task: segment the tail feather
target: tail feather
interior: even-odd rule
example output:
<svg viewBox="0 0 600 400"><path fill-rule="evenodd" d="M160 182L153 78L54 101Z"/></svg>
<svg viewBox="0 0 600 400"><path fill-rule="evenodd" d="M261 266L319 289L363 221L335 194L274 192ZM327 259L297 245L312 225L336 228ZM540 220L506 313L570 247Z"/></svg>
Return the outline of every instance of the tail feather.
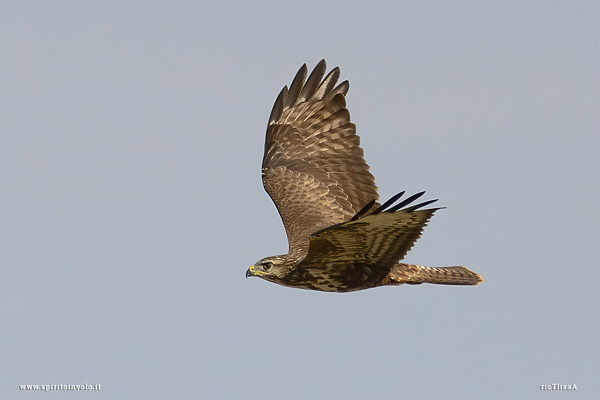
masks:
<svg viewBox="0 0 600 400"><path fill-rule="evenodd" d="M386 279L384 284L391 285L431 283L434 284L459 285L477 285L485 281L482 276L462 266L444 267L428 267L401 263L396 264Z"/></svg>

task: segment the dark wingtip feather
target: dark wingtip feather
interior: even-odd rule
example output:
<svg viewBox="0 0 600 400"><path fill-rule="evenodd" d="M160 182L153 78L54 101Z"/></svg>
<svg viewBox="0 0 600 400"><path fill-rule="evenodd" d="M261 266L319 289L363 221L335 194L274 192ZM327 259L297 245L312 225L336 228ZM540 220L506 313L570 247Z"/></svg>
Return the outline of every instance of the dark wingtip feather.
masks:
<svg viewBox="0 0 600 400"><path fill-rule="evenodd" d="M404 195L405 191L403 191L393 196L378 208L373 214L377 214L386 210L386 208L390 206L400 198Z"/></svg>
<svg viewBox="0 0 600 400"><path fill-rule="evenodd" d="M320 84L316 92L313 97L313 100L322 100L328 96L334 88L340 76L340 71L339 67L336 67L330 71Z"/></svg>
<svg viewBox="0 0 600 400"><path fill-rule="evenodd" d="M279 94L275 102L269 118L269 124L280 119L284 108L284 105L287 99L288 93L288 89L285 85Z"/></svg>
<svg viewBox="0 0 600 400"><path fill-rule="evenodd" d="M307 66L305 62L298 71L291 84L289 90L287 100L284 107L286 109L291 107L295 105L301 90L303 86L306 79L307 73Z"/></svg>
<svg viewBox="0 0 600 400"><path fill-rule="evenodd" d="M298 98L297 103L301 103L305 101L309 100L313 97L321 82L325 74L326 70L326 63L323 58L315 67L308 78Z"/></svg>
<svg viewBox="0 0 600 400"><path fill-rule="evenodd" d="M430 200L407 208L402 211L414 211L418 209L426 206L439 200L437 199L433 199L435 200ZM446 207L438 207L440 208L436 208L433 210L437 210Z"/></svg>
<svg viewBox="0 0 600 400"><path fill-rule="evenodd" d="M435 202L439 200L437 199L431 200L420 203L407 208L403 209L402 208L410 204L420 197L424 195L425 191L420 192L415 194L411 196L399 203L388 209L396 201L406 192L403 191L393 196L387 201L383 204L374 212L372 214L377 214L383 212L394 212L399 210L404 211L411 212ZM433 209L434 211L444 207Z"/></svg>
<svg viewBox="0 0 600 400"><path fill-rule="evenodd" d="M423 191L411 196L403 201L397 204L393 207L388 210L385 211L388 212L393 212L398 210L424 195L425 191Z"/></svg>
<svg viewBox="0 0 600 400"><path fill-rule="evenodd" d="M350 221L354 221L358 219L368 212L376 202L376 199L373 199L349 220Z"/></svg>
<svg viewBox="0 0 600 400"><path fill-rule="evenodd" d="M340 93L344 95L344 96L348 93L350 84L348 80L346 80L341 83L335 87L329 95L331 97L332 97Z"/></svg>

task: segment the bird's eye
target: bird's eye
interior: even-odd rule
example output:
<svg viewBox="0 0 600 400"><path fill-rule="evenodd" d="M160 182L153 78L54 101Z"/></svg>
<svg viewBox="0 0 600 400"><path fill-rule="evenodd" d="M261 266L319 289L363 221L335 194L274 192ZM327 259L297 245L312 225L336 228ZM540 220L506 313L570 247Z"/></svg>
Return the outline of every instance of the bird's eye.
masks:
<svg viewBox="0 0 600 400"><path fill-rule="evenodd" d="M268 262L264 264L263 265L263 269L264 271L268 271L271 268L272 264L273 263Z"/></svg>

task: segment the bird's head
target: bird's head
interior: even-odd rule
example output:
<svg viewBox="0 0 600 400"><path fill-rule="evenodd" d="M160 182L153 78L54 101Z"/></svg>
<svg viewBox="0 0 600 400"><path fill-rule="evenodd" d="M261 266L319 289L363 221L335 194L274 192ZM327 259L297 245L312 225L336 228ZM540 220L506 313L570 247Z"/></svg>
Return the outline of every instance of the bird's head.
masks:
<svg viewBox="0 0 600 400"><path fill-rule="evenodd" d="M284 256L271 256L262 259L249 268L246 272L246 277L255 276L271 281L279 281L286 276L290 269L287 260Z"/></svg>

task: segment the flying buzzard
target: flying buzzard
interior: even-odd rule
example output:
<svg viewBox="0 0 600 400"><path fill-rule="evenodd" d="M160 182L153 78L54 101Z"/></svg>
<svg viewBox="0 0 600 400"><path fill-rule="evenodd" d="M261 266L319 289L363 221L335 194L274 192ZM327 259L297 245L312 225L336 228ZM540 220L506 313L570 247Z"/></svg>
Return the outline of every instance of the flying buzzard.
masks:
<svg viewBox="0 0 600 400"><path fill-rule="evenodd" d="M398 203L404 192L398 194L382 205L377 202L379 197L374 179L364 158L355 126L352 122L344 100L349 88L349 81L336 85L341 72L336 66L326 77L326 60L321 60L307 79L306 63L299 70L289 88L284 87L276 100L268 121L262 167L262 178L265 189L275 204L283 221L289 242L288 254L263 258L247 270L246 277L255 276L285 286L331 292L347 292L388 285L431 283L457 285L475 285L483 282L483 277L462 266L435 268L399 263L420 236L425 225L438 208L421 209L437 200L412 205L424 192L413 195Z"/></svg>

